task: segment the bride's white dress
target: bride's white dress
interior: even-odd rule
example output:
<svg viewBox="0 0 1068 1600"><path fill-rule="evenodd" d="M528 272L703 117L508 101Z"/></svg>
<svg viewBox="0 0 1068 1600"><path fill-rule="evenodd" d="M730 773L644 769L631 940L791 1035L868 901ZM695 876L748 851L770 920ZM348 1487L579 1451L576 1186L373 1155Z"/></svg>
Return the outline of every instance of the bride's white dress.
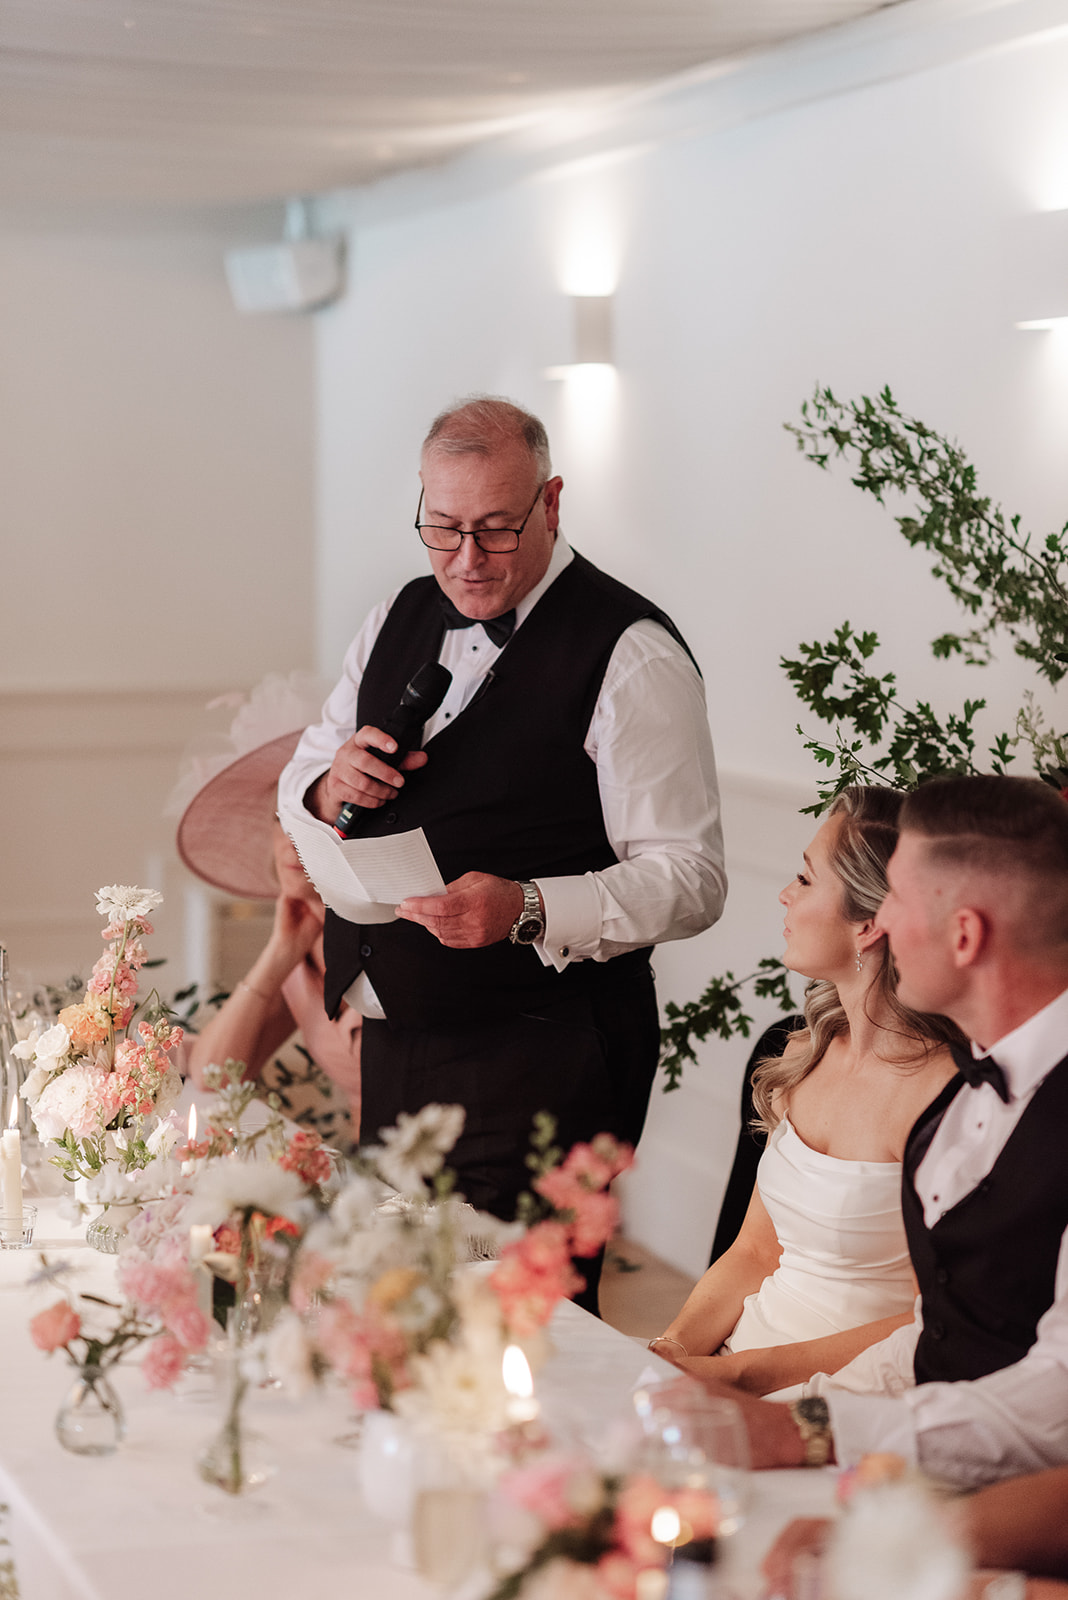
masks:
<svg viewBox="0 0 1068 1600"><path fill-rule="evenodd" d="M912 1309L915 1293L901 1211L901 1164L836 1159L809 1148L785 1117L771 1133L758 1170L757 1187L783 1249L779 1267L744 1304L743 1312L725 1347L734 1352L818 1338Z"/></svg>

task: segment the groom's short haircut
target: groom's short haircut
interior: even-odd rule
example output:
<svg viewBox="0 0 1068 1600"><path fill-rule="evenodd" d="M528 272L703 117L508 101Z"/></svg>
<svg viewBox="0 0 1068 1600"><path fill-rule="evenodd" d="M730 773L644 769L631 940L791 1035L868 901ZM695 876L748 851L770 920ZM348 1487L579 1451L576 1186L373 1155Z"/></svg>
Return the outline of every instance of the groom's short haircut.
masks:
<svg viewBox="0 0 1068 1600"><path fill-rule="evenodd" d="M907 796L900 812L899 830L919 835L925 840L927 860L934 866L989 878L1012 879L1024 892L1024 900L1043 927L1043 937L1068 941L1068 803L1058 790L1038 780L1003 776L942 777L929 781Z"/></svg>

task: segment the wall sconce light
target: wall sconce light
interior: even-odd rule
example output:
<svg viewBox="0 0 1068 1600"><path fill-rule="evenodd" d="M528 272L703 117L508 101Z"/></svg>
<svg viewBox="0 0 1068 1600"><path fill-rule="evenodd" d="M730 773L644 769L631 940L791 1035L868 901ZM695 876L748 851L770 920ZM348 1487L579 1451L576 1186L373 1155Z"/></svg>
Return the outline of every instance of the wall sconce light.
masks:
<svg viewBox="0 0 1068 1600"><path fill-rule="evenodd" d="M546 376L552 378L568 378L579 369L593 367L614 368L613 331L613 294L600 295L569 295L572 309L572 343L573 355L570 363L546 369Z"/></svg>
<svg viewBox="0 0 1068 1600"><path fill-rule="evenodd" d="M1021 219L1016 231L1016 248L1012 274L1014 323L1017 329L1028 331L1045 331L1068 324L1068 209L1037 213Z"/></svg>

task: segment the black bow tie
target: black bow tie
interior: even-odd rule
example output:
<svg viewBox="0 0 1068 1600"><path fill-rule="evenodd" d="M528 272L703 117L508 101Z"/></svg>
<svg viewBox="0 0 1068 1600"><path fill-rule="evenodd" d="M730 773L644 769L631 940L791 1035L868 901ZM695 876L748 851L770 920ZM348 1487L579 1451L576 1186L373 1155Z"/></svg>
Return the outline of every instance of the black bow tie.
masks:
<svg viewBox="0 0 1068 1600"><path fill-rule="evenodd" d="M983 1083L989 1083L994 1089L1004 1103L1009 1104L1010 1094L1007 1079L1003 1068L989 1056L976 1060L968 1046L959 1046L954 1044L950 1046L953 1059L961 1075L970 1087L977 1088Z"/></svg>
<svg viewBox="0 0 1068 1600"><path fill-rule="evenodd" d="M514 608L492 619L477 619L465 617L443 591L439 591L439 601L447 630L470 628L479 622L490 639L497 647L503 647L511 637L515 627L516 617Z"/></svg>

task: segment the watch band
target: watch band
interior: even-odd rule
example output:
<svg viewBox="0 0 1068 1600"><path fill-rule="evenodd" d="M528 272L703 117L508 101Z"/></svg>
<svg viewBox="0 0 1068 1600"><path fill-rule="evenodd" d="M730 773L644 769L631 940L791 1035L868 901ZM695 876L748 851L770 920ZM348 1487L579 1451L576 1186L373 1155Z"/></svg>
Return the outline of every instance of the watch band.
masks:
<svg viewBox="0 0 1068 1600"><path fill-rule="evenodd" d="M533 882L518 881L518 886L523 890L524 904L510 930L508 937L513 944L531 944L544 932L544 920L539 893Z"/></svg>
<svg viewBox="0 0 1068 1600"><path fill-rule="evenodd" d="M819 1397L806 1397L788 1403L788 1409L799 1430L805 1454L804 1467L821 1467L826 1465L830 1458L833 1445L833 1434L831 1429L829 1408L826 1400Z"/></svg>

